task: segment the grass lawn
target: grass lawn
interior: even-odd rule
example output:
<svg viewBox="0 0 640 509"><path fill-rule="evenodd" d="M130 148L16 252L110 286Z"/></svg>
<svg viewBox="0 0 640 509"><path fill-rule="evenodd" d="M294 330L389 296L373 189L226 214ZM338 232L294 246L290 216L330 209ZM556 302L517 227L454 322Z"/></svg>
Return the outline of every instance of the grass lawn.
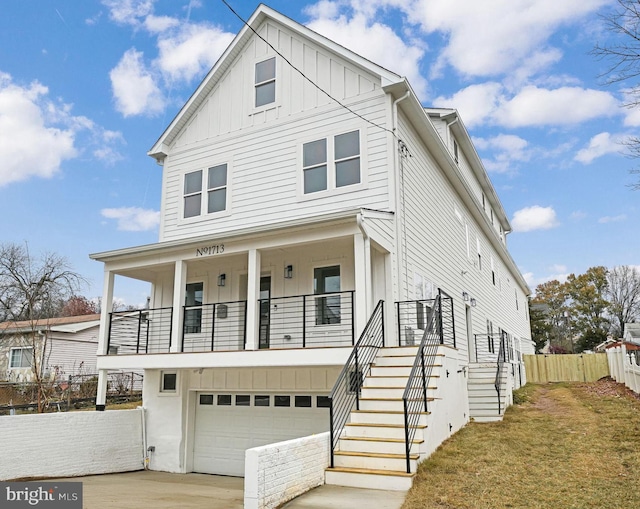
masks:
<svg viewBox="0 0 640 509"><path fill-rule="evenodd" d="M591 508L626 509L640 506L640 401L621 385L608 380L587 384L565 384L527 385L516 394L521 403L508 409L502 422L482 424L472 422L447 441L428 459L422 463L402 509L499 509L503 508L582 509Z"/></svg>

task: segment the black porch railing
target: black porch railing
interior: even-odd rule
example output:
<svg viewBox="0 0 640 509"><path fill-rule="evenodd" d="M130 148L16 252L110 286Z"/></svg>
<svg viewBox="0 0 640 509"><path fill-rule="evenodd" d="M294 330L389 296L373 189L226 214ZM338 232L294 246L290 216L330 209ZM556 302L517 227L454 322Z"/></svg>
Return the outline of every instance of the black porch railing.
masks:
<svg viewBox="0 0 640 509"><path fill-rule="evenodd" d="M107 351L108 355L123 354L139 354L169 352L171 344L171 338L173 310L170 306L165 308L147 309L135 311L112 312L109 316L109 330L107 344Z"/></svg>
<svg viewBox="0 0 640 509"><path fill-rule="evenodd" d="M354 308L354 291L341 292L260 299L259 348L300 348L316 346L353 346L355 337Z"/></svg>
<svg viewBox="0 0 640 509"><path fill-rule="evenodd" d="M442 290L438 290L438 295L430 307L429 319L425 324L425 328L403 395L405 435L406 469L410 474L410 458L411 448L420 417L424 413L428 412L428 402L427 391L437 352L441 345L448 344L455 347L455 333L452 298Z"/></svg>
<svg viewBox="0 0 640 509"><path fill-rule="evenodd" d="M474 336L475 362L481 362L493 363L497 361L498 351L500 346L500 342L502 337L502 333L487 333L483 334L475 334Z"/></svg>
<svg viewBox="0 0 640 509"><path fill-rule="evenodd" d="M331 467L334 467L334 451L345 425L354 406L359 410L359 401L361 388L379 349L384 347L384 322L383 301L380 299L367 324L350 355L337 379L330 396L330 443Z"/></svg>
<svg viewBox="0 0 640 509"><path fill-rule="evenodd" d="M180 352L187 352L226 351L233 350L244 350L246 341L246 315L247 301L236 301L184 307L184 313Z"/></svg>

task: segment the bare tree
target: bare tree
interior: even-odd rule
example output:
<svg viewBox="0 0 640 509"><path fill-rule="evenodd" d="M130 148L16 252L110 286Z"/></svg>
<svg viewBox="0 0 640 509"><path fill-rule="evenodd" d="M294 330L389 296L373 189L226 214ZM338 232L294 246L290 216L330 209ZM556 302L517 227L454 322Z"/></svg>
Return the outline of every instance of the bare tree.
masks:
<svg viewBox="0 0 640 509"><path fill-rule="evenodd" d="M593 55L602 60L607 62L608 67L601 75L607 85L624 83L629 85L625 92L627 98L626 107L633 108L640 106L640 2L636 0L617 0L617 7L609 13L602 16L605 25L606 31L610 36L609 42L597 43L592 51ZM640 158L640 137L632 136L622 143L627 148L629 157ZM640 180L630 186L636 190L640 190ZM630 173L640 175L640 169L632 169Z"/></svg>
<svg viewBox="0 0 640 509"><path fill-rule="evenodd" d="M77 293L87 281L72 270L64 257L53 253L45 253L38 257L32 257L27 244L23 245L9 243L0 245L0 318L5 321L23 322L21 339L24 346L31 349L31 367L33 378L38 388L38 411L42 411L46 398L44 365L46 361L47 343L49 335L42 332L48 330L47 320L58 315L65 301Z"/></svg>
<svg viewBox="0 0 640 509"><path fill-rule="evenodd" d="M609 283L608 287L607 296L609 303L609 309L613 319L613 333L618 337L622 337L624 330L624 324L635 322L640 316L640 272L636 267L625 265L613 267L609 271L607 277Z"/></svg>

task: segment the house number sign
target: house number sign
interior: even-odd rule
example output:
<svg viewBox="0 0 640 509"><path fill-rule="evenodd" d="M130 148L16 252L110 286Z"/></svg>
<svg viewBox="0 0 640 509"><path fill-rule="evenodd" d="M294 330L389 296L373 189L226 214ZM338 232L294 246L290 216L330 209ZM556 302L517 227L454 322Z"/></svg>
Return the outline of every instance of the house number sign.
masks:
<svg viewBox="0 0 640 509"><path fill-rule="evenodd" d="M218 245L213 245L196 248L196 257L203 256L208 256L220 254L224 253L225 248L224 244L216 244Z"/></svg>

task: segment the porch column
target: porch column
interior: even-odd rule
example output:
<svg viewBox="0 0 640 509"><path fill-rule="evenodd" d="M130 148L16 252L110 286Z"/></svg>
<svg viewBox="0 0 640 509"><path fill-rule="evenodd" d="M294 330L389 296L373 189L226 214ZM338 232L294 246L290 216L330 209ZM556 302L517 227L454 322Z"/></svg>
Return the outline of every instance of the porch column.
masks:
<svg viewBox="0 0 640 509"><path fill-rule="evenodd" d="M186 262L178 259L175 263L173 298L173 307L172 324L170 352L181 352L182 328L183 323L187 272L187 266Z"/></svg>
<svg viewBox="0 0 640 509"><path fill-rule="evenodd" d="M396 318L396 306L394 297L393 278L393 259L391 253L385 253L384 256L385 280L385 303L384 308L385 330L385 346L398 346L399 342Z"/></svg>
<svg viewBox="0 0 640 509"><path fill-rule="evenodd" d="M260 309L258 301L260 297L261 258L261 252L255 249L251 249L248 253L247 300L247 306L246 310L247 314L246 323L246 350L257 350L259 347L259 315Z"/></svg>
<svg viewBox="0 0 640 509"><path fill-rule="evenodd" d="M108 383L107 374L108 374L107 370L99 370L98 376L98 380L96 402L96 411L104 411L106 404L107 381Z"/></svg>
<svg viewBox="0 0 640 509"><path fill-rule="evenodd" d="M105 355L108 353L109 323L110 314L113 308L114 273L109 270L105 267L103 287L103 293L101 307L102 307L101 312L99 332L97 355Z"/></svg>
<svg viewBox="0 0 640 509"><path fill-rule="evenodd" d="M354 254L355 264L354 268L355 292L355 319L356 341L362 332L373 309L372 302L371 263L371 254L369 238L360 233L354 234Z"/></svg>

